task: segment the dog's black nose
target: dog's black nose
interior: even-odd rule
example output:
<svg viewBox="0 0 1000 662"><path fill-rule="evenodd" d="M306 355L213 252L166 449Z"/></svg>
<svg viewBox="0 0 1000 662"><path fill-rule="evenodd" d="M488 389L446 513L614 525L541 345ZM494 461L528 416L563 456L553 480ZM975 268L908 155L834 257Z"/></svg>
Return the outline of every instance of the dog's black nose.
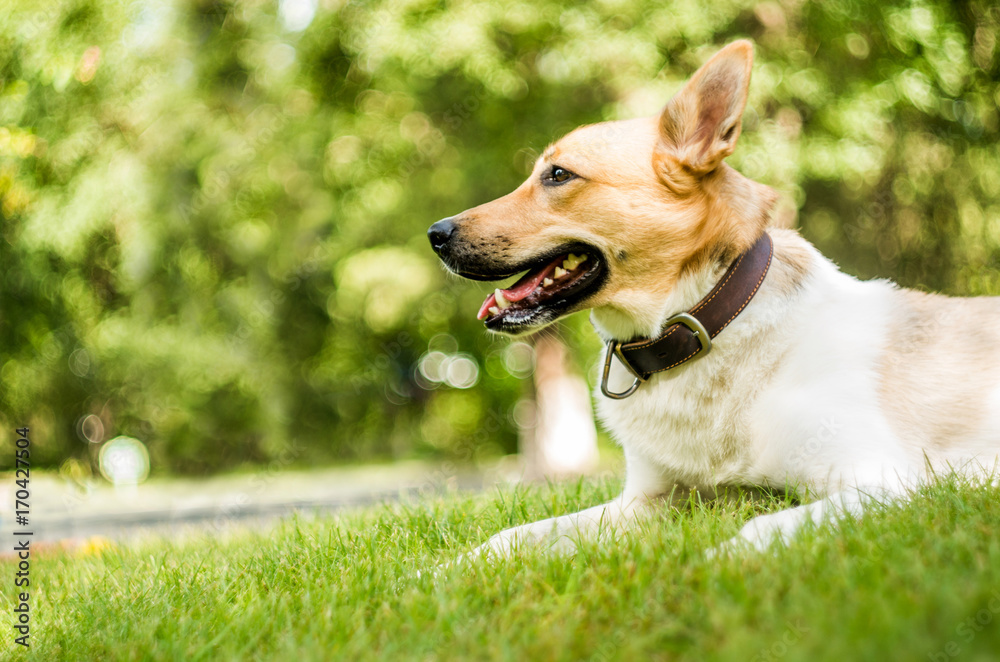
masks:
<svg viewBox="0 0 1000 662"><path fill-rule="evenodd" d="M451 218L446 218L435 223L428 229L428 236L433 249L439 253L450 240L456 228L455 224Z"/></svg>

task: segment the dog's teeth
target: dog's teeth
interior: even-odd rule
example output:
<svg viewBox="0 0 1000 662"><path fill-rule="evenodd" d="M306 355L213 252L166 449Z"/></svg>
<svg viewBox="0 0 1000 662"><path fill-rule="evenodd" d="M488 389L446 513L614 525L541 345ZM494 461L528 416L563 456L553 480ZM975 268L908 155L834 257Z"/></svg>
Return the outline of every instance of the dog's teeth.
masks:
<svg viewBox="0 0 1000 662"><path fill-rule="evenodd" d="M504 297L503 292L499 289L495 289L495 298L498 308L502 310L510 307L511 303Z"/></svg>
<svg viewBox="0 0 1000 662"><path fill-rule="evenodd" d="M562 267L568 271L572 271L580 264L587 259L586 253L578 256L572 253L562 262Z"/></svg>
<svg viewBox="0 0 1000 662"><path fill-rule="evenodd" d="M495 306L488 308L488 312L493 315L495 315L499 314L500 310L498 307Z"/></svg>
<svg viewBox="0 0 1000 662"><path fill-rule="evenodd" d="M543 287L547 287L551 286L554 282L551 278L545 278L542 283Z"/></svg>
<svg viewBox="0 0 1000 662"><path fill-rule="evenodd" d="M561 278L564 276L568 273L567 271L560 267L556 267L554 274L555 278Z"/></svg>

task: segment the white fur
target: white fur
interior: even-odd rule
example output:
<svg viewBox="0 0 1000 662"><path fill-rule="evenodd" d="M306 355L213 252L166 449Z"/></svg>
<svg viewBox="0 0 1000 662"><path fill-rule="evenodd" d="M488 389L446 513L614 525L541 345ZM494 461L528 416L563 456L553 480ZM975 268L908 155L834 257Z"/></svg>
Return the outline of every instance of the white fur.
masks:
<svg viewBox="0 0 1000 662"><path fill-rule="evenodd" d="M561 552L573 550L575 538L624 526L650 499L695 488L711 494L720 486L767 486L791 491L804 499L819 499L806 505L752 519L734 541L764 547L777 537L790 537L805 521L826 522L845 515L857 516L869 500L899 497L929 475L924 450L898 438L879 402L879 362L888 342L889 325L897 309L898 288L885 281L862 282L845 274L810 246L812 257L808 273L795 293L778 291L773 278L767 278L749 306L715 340L710 355L648 380L631 398L614 401L596 393L598 415L625 451L627 473L623 494L609 504L503 531L474 552L506 554L519 543L548 543ZM624 316L596 310L591 317L603 340L654 335L669 315L692 308L714 285L722 273L717 266L710 272L687 276L664 303L655 329L632 327ZM955 449L931 466L954 468L968 462L995 469L1000 438L1000 386L998 382L979 442ZM632 377L615 360L610 387L620 391L632 384ZM770 230L776 242L806 243L791 232Z"/></svg>

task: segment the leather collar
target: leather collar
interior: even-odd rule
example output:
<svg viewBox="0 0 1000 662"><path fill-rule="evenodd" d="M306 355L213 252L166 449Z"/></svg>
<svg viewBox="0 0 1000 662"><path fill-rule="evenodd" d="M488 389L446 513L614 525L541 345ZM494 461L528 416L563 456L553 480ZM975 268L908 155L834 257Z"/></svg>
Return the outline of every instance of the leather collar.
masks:
<svg viewBox="0 0 1000 662"><path fill-rule="evenodd" d="M757 292L769 269L773 254L773 243L766 231L753 246L736 259L710 293L688 312L677 314L668 319L661 334L656 339L638 339L624 343L613 340L609 342L602 376L601 388L604 395L614 399L623 399L631 395L654 374L670 370L692 360L704 357L711 351L713 339L743 311ZM636 377L633 385L626 391L619 393L612 392L608 387L608 379L613 355Z"/></svg>

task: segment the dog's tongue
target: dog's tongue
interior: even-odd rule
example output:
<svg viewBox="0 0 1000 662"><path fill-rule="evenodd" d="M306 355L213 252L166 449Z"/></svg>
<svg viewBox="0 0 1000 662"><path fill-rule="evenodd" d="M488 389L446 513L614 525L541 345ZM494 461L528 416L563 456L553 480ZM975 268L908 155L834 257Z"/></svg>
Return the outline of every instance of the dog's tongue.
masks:
<svg viewBox="0 0 1000 662"><path fill-rule="evenodd" d="M529 272L520 279L510 288L501 291L505 299L510 302L515 302L523 299L536 289L543 279L549 270L550 265L540 269L536 272ZM497 305L495 293L491 293L487 298L481 307L477 315L477 319L482 320L487 316L489 308Z"/></svg>

